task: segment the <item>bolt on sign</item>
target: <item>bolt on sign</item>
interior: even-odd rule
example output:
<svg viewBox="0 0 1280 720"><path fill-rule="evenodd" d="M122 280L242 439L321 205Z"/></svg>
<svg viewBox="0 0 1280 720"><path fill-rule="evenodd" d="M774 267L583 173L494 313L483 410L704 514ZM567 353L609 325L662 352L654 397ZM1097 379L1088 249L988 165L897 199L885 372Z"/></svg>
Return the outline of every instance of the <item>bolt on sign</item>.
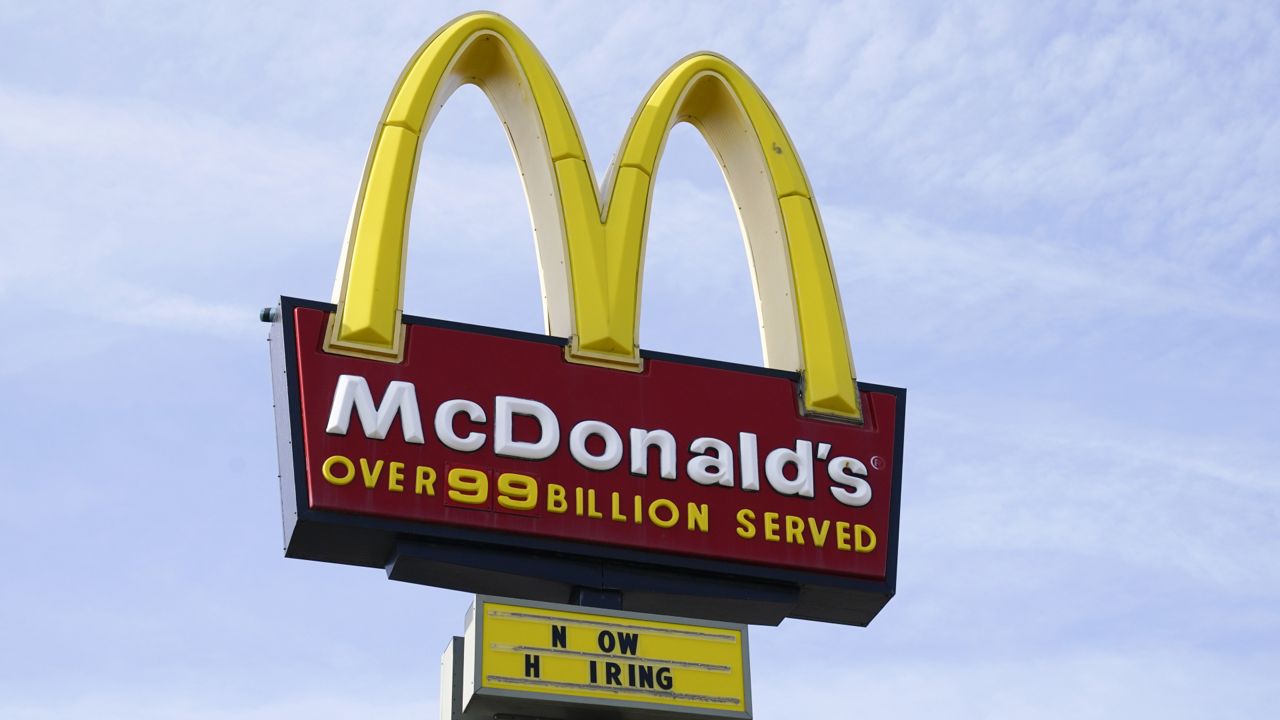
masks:
<svg viewBox="0 0 1280 720"><path fill-rule="evenodd" d="M502 16L475 12L449 23L423 45L397 80L374 137L341 256L332 304L287 298L269 313L287 556L383 568L392 579L550 602L566 602L576 587L620 592L623 609L655 613L673 607L692 617L770 624L794 617L865 626L894 593L905 390L857 381L830 255L808 180L781 122L763 95L739 68L716 54L696 53L671 66L643 99L600 192L575 122L551 69L526 36ZM452 92L466 82L482 87L508 130L532 216L546 319L545 336L406 315L402 311L408 216L422 138ZM656 167L672 125L685 120L697 126L722 165L746 237L766 367L754 367L641 350L637 338L645 233Z"/></svg>
<svg viewBox="0 0 1280 720"><path fill-rule="evenodd" d="M748 669L747 630L745 625L699 622L626 612L593 610L587 612L550 604L479 596L468 613L461 664L462 717L492 717L494 713L517 712L551 718L582 713L596 707L608 707L620 717L653 717L656 711L669 718L690 717L751 718Z"/></svg>

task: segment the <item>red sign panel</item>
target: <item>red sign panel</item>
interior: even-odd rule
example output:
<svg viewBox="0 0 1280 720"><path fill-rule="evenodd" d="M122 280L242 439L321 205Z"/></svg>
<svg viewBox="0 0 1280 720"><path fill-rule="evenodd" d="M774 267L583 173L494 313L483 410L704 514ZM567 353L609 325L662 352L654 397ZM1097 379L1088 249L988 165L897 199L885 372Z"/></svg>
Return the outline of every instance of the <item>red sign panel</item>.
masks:
<svg viewBox="0 0 1280 720"><path fill-rule="evenodd" d="M702 558L745 567L744 576L778 577L772 570L866 581L886 598L892 593L901 437L902 390L862 385L863 425L803 416L796 374L649 353L639 373L568 363L560 339L406 319L404 360L397 364L327 353L321 348L330 312L285 302L288 354L296 365L289 379L298 417L292 419L299 509L398 522L397 528L461 528L531 539L556 539L586 556L611 548L636 550L653 557Z"/></svg>

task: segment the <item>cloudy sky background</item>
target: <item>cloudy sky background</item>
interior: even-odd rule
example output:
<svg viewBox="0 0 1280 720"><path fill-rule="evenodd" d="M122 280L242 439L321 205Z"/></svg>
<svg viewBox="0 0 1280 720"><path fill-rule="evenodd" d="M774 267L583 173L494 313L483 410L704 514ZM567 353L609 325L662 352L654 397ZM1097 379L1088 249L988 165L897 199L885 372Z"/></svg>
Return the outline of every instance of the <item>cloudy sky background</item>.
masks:
<svg viewBox="0 0 1280 720"><path fill-rule="evenodd" d="M1280 700L1280 91L1280 11L1274 3L936 3L871 2L834 5L491 3L527 31L559 75L601 177L638 101L667 66L696 49L723 52L755 78L787 124L814 185L839 277L860 379L909 388L898 595L867 630L793 621L751 631L757 717L1272 717ZM439 652L461 625L468 595L387 581L379 571L283 559L265 331L255 314L283 294L327 300L348 214L377 116L404 61L442 23L474 6L416 3L0 4L0 305L6 312L0 383L6 409L0 457L0 716L7 718L435 718ZM427 139L414 209L408 312L540 332L537 272L520 183L498 122L479 91L462 89ZM737 223L714 160L692 127L675 130L659 174L650 230L641 342L652 349L759 363L754 308Z"/></svg>

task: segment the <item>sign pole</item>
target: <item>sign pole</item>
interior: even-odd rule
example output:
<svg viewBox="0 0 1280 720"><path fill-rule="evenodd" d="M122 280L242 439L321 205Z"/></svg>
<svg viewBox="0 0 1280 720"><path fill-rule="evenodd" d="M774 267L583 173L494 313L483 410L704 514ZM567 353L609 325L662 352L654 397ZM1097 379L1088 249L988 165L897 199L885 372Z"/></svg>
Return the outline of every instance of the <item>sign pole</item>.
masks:
<svg viewBox="0 0 1280 720"><path fill-rule="evenodd" d="M570 596L570 604L586 608L596 608L610 610L623 610L623 591L576 586L572 590Z"/></svg>

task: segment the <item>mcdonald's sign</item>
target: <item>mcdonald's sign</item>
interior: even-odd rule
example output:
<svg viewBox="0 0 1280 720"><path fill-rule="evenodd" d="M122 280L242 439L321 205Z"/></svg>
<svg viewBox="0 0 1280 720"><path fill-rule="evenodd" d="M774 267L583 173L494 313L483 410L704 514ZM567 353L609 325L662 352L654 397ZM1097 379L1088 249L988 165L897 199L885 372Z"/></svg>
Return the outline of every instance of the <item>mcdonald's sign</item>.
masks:
<svg viewBox="0 0 1280 720"><path fill-rule="evenodd" d="M424 44L402 72L377 128L346 236L332 304L287 298L263 317L270 322L287 556L385 568L390 578L503 596L564 603L572 592L610 592L626 610L775 625L787 616L851 624L867 624L894 593L905 390L857 382L831 262L811 188L782 123L759 90L739 68L720 56L700 52L678 62L660 78L640 104L600 195L568 102L550 69L526 36L502 16L476 12L446 25ZM534 335L402 314L408 216L422 138L453 91L466 82L482 87L507 128L530 205L545 309L546 335ZM766 368L751 367L641 350L637 341L640 282L653 180L669 129L682 120L696 125L721 162L747 240Z"/></svg>

